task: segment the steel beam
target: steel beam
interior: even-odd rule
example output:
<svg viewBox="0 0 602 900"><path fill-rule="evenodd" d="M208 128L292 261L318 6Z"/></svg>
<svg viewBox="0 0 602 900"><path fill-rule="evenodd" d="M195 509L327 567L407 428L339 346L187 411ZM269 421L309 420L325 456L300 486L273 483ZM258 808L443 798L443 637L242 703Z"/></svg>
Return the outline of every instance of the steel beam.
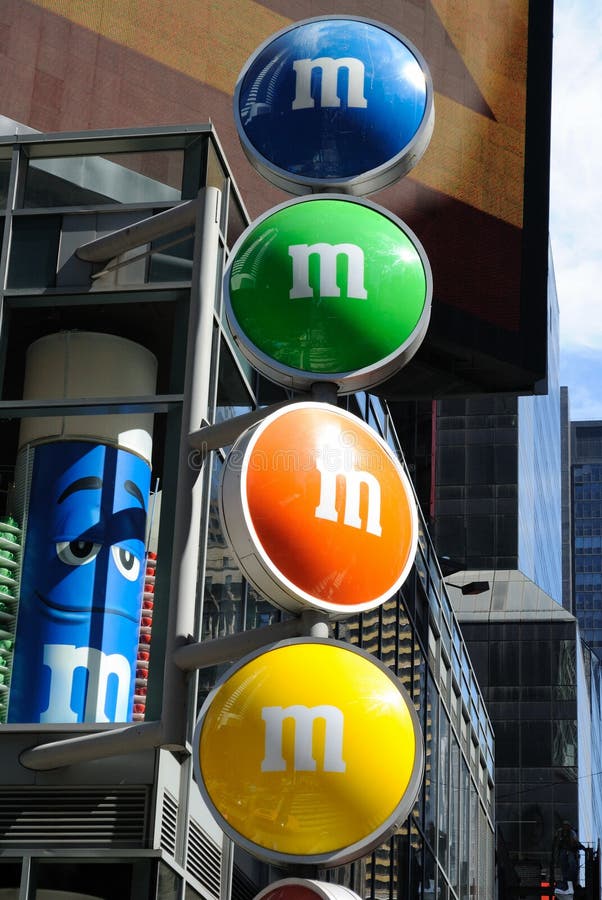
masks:
<svg viewBox="0 0 602 900"><path fill-rule="evenodd" d="M217 639L188 644L177 649L174 655L175 664L186 672L236 660L257 649L282 640L307 635L319 637L327 637L329 633L328 619L321 613L311 610L306 610L300 616L260 628L245 631Z"/></svg>
<svg viewBox="0 0 602 900"><path fill-rule="evenodd" d="M198 199L194 199L152 216L83 245L75 250L75 255L82 260L92 262L104 262L120 255L129 250L151 242L163 236L193 225L196 221L199 203Z"/></svg>
<svg viewBox="0 0 602 900"><path fill-rule="evenodd" d="M23 751L20 757L20 763L26 768L38 771L45 771L75 764L162 746L163 740L163 732L160 722L143 722L108 731L98 732L31 747Z"/></svg>

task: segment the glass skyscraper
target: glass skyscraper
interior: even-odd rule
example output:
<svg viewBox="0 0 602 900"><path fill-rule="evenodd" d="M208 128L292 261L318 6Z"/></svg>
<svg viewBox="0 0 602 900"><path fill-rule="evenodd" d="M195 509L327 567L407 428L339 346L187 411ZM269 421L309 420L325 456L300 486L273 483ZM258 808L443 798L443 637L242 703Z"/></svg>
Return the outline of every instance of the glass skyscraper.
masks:
<svg viewBox="0 0 602 900"><path fill-rule="evenodd" d="M579 622L582 636L596 654L602 659L602 422L591 421L571 422L571 466L573 541L573 594L574 610Z"/></svg>
<svg viewBox="0 0 602 900"><path fill-rule="evenodd" d="M558 302L552 274L548 286L548 377L540 395L528 397L501 395L442 400L437 405L435 441L436 455L433 519L434 538L439 554L456 562L454 568L466 570L465 581L475 581L474 572L518 570L560 604L562 596L561 493L560 469L561 464L560 394L558 367Z"/></svg>
<svg viewBox="0 0 602 900"><path fill-rule="evenodd" d="M518 568L558 603L562 603L561 481L560 477L561 463L560 389L559 380L559 314L552 260L550 256L548 287L548 360L547 393L541 396L519 397L518 402Z"/></svg>
<svg viewBox="0 0 602 900"><path fill-rule="evenodd" d="M600 727L598 670L580 640L578 625L569 608L563 608L563 538L566 547L566 492L562 493L563 456L559 375L558 303L550 258L548 288L548 375L539 395L524 397L504 395L439 401L434 432L436 461L431 510L436 547L450 573L446 580L487 704L496 736L496 811L500 896L542 896L541 883L561 877L553 850L555 833L564 819L574 823L584 844L595 844L600 831L600 807L591 788L596 756L595 737ZM595 543L593 517L600 508L600 473L589 461L583 466L574 465L574 502L580 502L579 513L591 517L580 527L580 549L587 549L589 563L579 562L579 582L588 601L593 603L595 546L600 560L600 536ZM586 449L602 454L602 431L600 427L597 447L590 443Z"/></svg>

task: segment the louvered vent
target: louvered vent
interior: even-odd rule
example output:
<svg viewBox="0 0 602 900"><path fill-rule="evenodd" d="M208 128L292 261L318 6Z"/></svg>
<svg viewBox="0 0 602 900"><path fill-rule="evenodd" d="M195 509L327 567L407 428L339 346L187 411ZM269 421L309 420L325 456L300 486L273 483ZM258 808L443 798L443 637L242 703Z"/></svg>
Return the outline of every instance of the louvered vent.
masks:
<svg viewBox="0 0 602 900"><path fill-rule="evenodd" d="M175 857L176 849L177 830L178 808L178 804L176 800L168 791L164 791L163 798L161 824L160 847L173 857Z"/></svg>
<svg viewBox="0 0 602 900"><path fill-rule="evenodd" d="M232 882L232 889L231 896L232 900L251 900L256 896L260 889L257 885L252 882L237 866L234 866Z"/></svg>
<svg viewBox="0 0 602 900"><path fill-rule="evenodd" d="M187 863L187 869L214 897L219 897L220 893L221 867L221 849L215 843L192 818L189 824Z"/></svg>
<svg viewBox="0 0 602 900"><path fill-rule="evenodd" d="M144 846L147 796L146 788L104 788L100 789L41 788L0 789L0 847L34 848L39 847L117 847L132 848Z"/></svg>

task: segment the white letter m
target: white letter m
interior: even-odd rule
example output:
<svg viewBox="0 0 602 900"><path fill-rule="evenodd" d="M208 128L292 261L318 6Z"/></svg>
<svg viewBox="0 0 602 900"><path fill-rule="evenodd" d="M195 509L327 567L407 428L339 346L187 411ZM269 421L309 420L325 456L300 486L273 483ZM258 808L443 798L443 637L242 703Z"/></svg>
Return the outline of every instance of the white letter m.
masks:
<svg viewBox="0 0 602 900"><path fill-rule="evenodd" d="M336 707L328 705L322 705L311 708L303 705L293 705L285 708L278 706L262 708L262 717L266 724L265 735L265 755L261 765L261 772L271 772L286 771L287 765L282 753L283 749L283 724L285 719L294 719L294 748L293 771L316 771L317 766L313 753L313 731L315 719L322 718L325 722L323 770L327 772L345 772L346 765L342 757L343 729L344 719L342 711Z"/></svg>

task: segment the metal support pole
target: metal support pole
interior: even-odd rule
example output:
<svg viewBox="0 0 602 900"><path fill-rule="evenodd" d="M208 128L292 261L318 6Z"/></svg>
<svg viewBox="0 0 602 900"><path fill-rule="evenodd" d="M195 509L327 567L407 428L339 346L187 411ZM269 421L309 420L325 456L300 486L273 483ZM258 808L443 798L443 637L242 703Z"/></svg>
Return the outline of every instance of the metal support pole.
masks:
<svg viewBox="0 0 602 900"><path fill-rule="evenodd" d="M175 664L186 672L236 660L257 649L285 639L306 635L317 637L328 637L329 633L328 619L321 613L311 610L306 610L298 617L278 623L212 640L189 644L181 647L174 653Z"/></svg>
<svg viewBox="0 0 602 900"><path fill-rule="evenodd" d="M311 393L306 394L243 414L212 425L206 425L188 435L189 446L204 455L209 451L232 445L244 431L280 409L308 399L320 402L330 403L336 405L338 397L337 385L332 382L315 382L311 388Z"/></svg>
<svg viewBox="0 0 602 900"><path fill-rule="evenodd" d="M322 402L337 405L338 395L338 387L335 382L323 381L312 383L311 390L311 399L317 402Z"/></svg>
<svg viewBox="0 0 602 900"><path fill-rule="evenodd" d="M29 748L23 751L19 761L24 767L37 771L44 771L70 765L162 746L162 728L160 722L144 722L106 731L66 739Z"/></svg>
<svg viewBox="0 0 602 900"><path fill-rule="evenodd" d="M208 418L211 355L214 325L214 308L217 285L217 268L219 240L220 191L210 186L200 193L205 195L198 205L187 345L184 393L180 442L171 575L162 712L165 748L184 749L186 741L188 686L185 674L174 662L174 651L189 643L194 633L203 491L202 469L190 465L188 435Z"/></svg>
<svg viewBox="0 0 602 900"><path fill-rule="evenodd" d="M81 246L75 251L75 255L82 260L92 262L104 262L165 235L194 224L197 214L198 200L190 200L156 215L144 219L131 225Z"/></svg>
<svg viewBox="0 0 602 900"><path fill-rule="evenodd" d="M212 450L232 445L244 431L278 410L293 404L304 398L297 398L285 401L230 418L212 425L206 425L188 435L188 439L190 447L200 452L202 457Z"/></svg>

